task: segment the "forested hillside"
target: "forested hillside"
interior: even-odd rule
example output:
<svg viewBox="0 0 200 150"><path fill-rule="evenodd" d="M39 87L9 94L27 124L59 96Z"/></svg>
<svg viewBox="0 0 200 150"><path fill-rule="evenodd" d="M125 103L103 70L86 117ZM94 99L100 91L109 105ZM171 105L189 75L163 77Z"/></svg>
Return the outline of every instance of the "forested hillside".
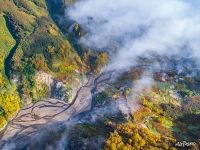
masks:
<svg viewBox="0 0 200 150"><path fill-rule="evenodd" d="M47 5L45 0L35 1L37 0L0 0L0 47L1 53L0 72L1 70L0 79L1 93L0 102L0 106L1 127L5 125L6 122L16 114L20 107L29 103L40 100L51 95L48 84L47 82L37 81L37 78L41 79L43 77L37 77L37 72L43 72L47 74L57 81L62 81L63 84L68 83L66 88L70 89L70 84L77 78L79 79L81 74L87 69L77 53L57 27L49 15Z"/></svg>
<svg viewBox="0 0 200 150"><path fill-rule="evenodd" d="M88 72L93 72L98 73L107 61L108 57L106 53L95 54L86 49L82 49L73 44L72 40L66 34L66 30L69 23L67 20L63 20L62 24L59 24L57 17L59 15L63 15L64 11L64 1L42 0L0 0L0 13L1 25L0 32L1 68L1 74L0 79L1 87L0 114L2 120L0 124L4 126L6 122L15 115L19 108L31 103L33 103L49 97L70 101L76 89L83 81L83 75ZM73 3L73 1L66 1L65 4ZM80 32L78 29L74 34ZM57 86L61 83L61 87Z"/></svg>
<svg viewBox="0 0 200 150"><path fill-rule="evenodd" d="M9 54L12 49L16 43L16 41L15 41L7 28L6 21L2 13L0 16L0 35L1 33L0 40L0 73L1 71L0 76L0 128L3 128L8 120L15 115L15 113L19 110L20 100L19 96L16 90L16 86L10 82L6 76L5 71L5 61Z"/></svg>

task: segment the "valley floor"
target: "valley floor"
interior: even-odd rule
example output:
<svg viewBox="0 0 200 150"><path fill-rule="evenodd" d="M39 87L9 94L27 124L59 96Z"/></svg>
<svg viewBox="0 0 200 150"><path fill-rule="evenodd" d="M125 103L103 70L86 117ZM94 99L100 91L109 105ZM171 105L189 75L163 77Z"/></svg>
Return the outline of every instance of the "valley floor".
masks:
<svg viewBox="0 0 200 150"><path fill-rule="evenodd" d="M86 84L79 88L71 104L70 105L63 101L55 99L50 99L41 101L26 107L26 108L21 109L14 119L11 120L3 131L0 136L0 148L4 150L22 149L25 147L31 149L29 146L38 135L38 139L42 134L46 134L47 137L56 130L55 134L59 134L59 130L58 132L57 127L58 125L66 123L74 117L83 112L87 111L91 109L92 96L92 92L95 92L95 90L100 83L105 82L110 79L109 74L105 73L95 78L91 76ZM99 78L103 78L103 80L98 82Z"/></svg>
<svg viewBox="0 0 200 150"><path fill-rule="evenodd" d="M18 148L22 147L30 142L29 139L34 136L42 132L43 128L48 125L53 123L65 121L78 114L89 109L90 109L91 101L91 91L93 87L93 80L95 80L91 78L87 83L78 90L76 96L75 96L73 101L70 105L63 101L54 99L50 99L42 101L39 102L20 110L20 111L14 119L10 121L6 128L1 135L1 148L6 149L6 148L10 143L15 145L17 149Z"/></svg>

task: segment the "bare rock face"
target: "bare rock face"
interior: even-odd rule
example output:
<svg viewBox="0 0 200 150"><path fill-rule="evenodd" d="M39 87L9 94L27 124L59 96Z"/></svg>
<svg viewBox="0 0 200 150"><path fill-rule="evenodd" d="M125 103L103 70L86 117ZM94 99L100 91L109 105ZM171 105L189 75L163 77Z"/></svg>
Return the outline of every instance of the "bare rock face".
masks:
<svg viewBox="0 0 200 150"><path fill-rule="evenodd" d="M81 86L85 83L86 79L84 77L82 81L80 78L76 78L72 80L74 81L68 82L63 80L63 81L57 79L51 75L47 73L40 71L38 72L37 72L35 76L36 82L37 87L39 88L43 87L40 85L44 85L48 87L48 93L47 98L50 98L65 101L65 102L70 104L72 100L75 95L75 94Z"/></svg>
<svg viewBox="0 0 200 150"><path fill-rule="evenodd" d="M37 84L43 83L44 84L45 84L50 88L53 82L53 76L50 75L50 74L40 71L36 73L36 80Z"/></svg>

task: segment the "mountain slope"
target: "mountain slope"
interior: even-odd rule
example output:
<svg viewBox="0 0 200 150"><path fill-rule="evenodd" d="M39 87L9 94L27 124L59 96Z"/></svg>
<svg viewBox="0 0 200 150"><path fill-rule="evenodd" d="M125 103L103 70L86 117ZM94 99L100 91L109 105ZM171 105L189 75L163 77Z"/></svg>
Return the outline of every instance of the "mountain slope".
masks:
<svg viewBox="0 0 200 150"><path fill-rule="evenodd" d="M55 87L57 82L62 82L62 91L60 95L64 95L64 98L67 102L73 91L74 84L79 85L81 81L80 80L81 75L85 70L85 65L69 42L60 31L49 15L47 8L46 1L42 0L38 1L34 0L0 0L0 18L1 20L0 24L1 28L0 35L0 47L1 53L0 72L1 70L0 79L1 94L0 103L0 108L1 126L5 125L6 120L8 121L19 109L19 103L22 106L42 99L46 97L55 96L55 95L51 93L51 88L46 81L46 78L50 76L55 83ZM47 76L42 76L38 72L47 74ZM44 78L41 82L37 80ZM8 106L12 110L7 110Z"/></svg>
<svg viewBox="0 0 200 150"><path fill-rule="evenodd" d="M6 22L4 17L1 13L0 16L0 56L1 60L0 58L0 128L3 128L6 124L7 120L15 114L15 112L19 110L19 96L17 95L15 86L8 81L5 75L4 62L10 51L15 44L15 40L12 37L6 26Z"/></svg>

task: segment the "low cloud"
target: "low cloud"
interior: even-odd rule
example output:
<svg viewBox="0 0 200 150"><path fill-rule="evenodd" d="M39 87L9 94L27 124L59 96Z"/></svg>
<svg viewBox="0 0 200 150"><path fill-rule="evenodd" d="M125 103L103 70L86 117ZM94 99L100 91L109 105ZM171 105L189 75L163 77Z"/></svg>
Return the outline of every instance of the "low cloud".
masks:
<svg viewBox="0 0 200 150"><path fill-rule="evenodd" d="M111 56L111 62L109 68L122 69L130 67L136 64L136 59L138 56L142 56L150 52L159 55L164 55L169 57L174 55L178 58L187 57L193 58L195 61L200 62L200 11L199 6L200 2L197 0L162 0L164 1L156 0L108 0L80 0L68 9L67 10L67 15L73 20L79 23L87 32L87 34L81 38L80 42L92 48L109 51Z"/></svg>

